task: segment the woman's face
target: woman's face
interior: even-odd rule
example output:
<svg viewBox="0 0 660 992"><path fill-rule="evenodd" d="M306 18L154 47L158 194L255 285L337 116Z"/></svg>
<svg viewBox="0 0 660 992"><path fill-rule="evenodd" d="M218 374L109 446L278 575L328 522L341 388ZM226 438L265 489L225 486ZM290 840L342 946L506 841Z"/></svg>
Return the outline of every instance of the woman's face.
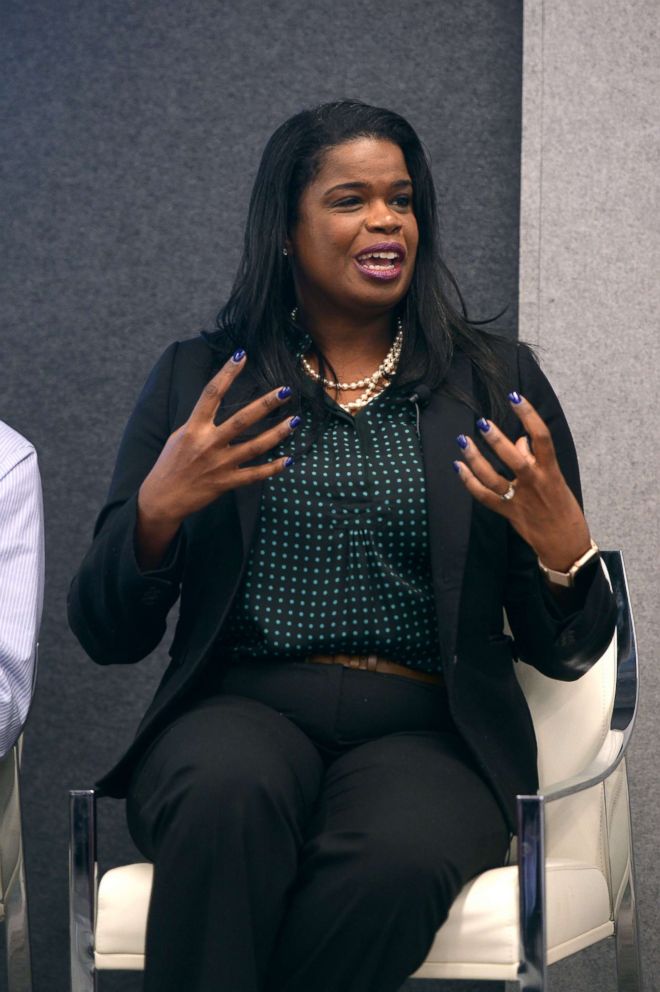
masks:
<svg viewBox="0 0 660 992"><path fill-rule="evenodd" d="M412 184L401 149L394 143L378 138L358 138L330 148L325 154L318 174L301 195L296 224L286 244L292 259L298 301L308 313L329 312L363 312L372 315L392 309L407 292L413 274L418 242L418 228L412 205Z"/></svg>

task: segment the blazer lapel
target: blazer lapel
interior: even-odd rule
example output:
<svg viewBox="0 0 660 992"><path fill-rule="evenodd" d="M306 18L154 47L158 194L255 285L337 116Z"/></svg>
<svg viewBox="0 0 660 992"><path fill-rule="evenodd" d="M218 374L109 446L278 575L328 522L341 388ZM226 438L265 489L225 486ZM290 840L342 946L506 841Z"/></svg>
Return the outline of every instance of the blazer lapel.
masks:
<svg viewBox="0 0 660 992"><path fill-rule="evenodd" d="M455 439L457 435L471 430L475 415L468 403L455 398L444 391L435 392L420 416L420 430L427 489L431 567L438 619L443 666L447 667L453 657L456 639L460 596L469 540L472 510L472 499L453 469L452 464L459 454ZM468 359L461 355L455 359L447 383L469 398L473 395L471 366Z"/></svg>

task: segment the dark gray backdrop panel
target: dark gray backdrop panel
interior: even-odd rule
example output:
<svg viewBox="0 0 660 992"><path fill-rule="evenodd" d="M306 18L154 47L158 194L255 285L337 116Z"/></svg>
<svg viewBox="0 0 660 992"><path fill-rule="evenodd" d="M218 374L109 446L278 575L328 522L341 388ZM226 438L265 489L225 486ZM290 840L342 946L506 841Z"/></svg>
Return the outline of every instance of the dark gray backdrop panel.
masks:
<svg viewBox="0 0 660 992"><path fill-rule="evenodd" d="M431 152L440 196L445 251L476 319L510 307L499 326L516 333L522 13L520 0L452 0L448 2L373 0L328 3L185 0L140 3L123 0L5 0L2 100L5 121L3 199L7 208L9 237L2 272L3 321L0 358L0 416L32 439L39 452L45 493L47 536L47 586L38 692L26 737L24 799L37 992L58 992L67 988L66 842L67 788L87 786L116 759L131 736L162 669L165 651L131 669L101 670L90 664L67 629L63 606L69 581L89 541L93 520L103 500L122 427L147 371L168 342L209 326L229 287L239 251L245 207L261 149L274 127L293 112L320 101L349 95L391 107L410 118ZM101 866L136 857L125 831L121 803L102 803ZM101 989L138 989L137 975L103 975Z"/></svg>

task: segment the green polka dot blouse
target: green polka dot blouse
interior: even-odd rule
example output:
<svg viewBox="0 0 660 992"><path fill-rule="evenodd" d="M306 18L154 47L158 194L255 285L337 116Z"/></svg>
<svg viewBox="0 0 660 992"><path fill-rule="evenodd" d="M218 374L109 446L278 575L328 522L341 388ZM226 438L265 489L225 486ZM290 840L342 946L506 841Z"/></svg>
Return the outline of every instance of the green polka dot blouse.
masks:
<svg viewBox="0 0 660 992"><path fill-rule="evenodd" d="M322 433L305 455L312 431L307 417L292 437L272 452L270 458L293 453L294 465L263 484L258 525L243 580L223 630L222 647L234 660L300 658L312 654L375 654L423 671L440 670L437 623L431 583L425 482L420 444L415 429L415 409L411 403L396 403L387 389L353 417L327 396L332 413Z"/></svg>

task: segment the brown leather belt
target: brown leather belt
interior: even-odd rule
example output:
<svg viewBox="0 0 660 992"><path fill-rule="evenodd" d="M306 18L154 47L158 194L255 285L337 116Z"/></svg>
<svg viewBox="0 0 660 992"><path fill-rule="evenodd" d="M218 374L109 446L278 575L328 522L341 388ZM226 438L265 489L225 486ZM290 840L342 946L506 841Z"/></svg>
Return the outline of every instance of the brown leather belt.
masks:
<svg viewBox="0 0 660 992"><path fill-rule="evenodd" d="M313 663L341 665L349 668L402 676L413 680L440 686L444 685L444 677L439 673L431 673L419 671L413 669L374 655L362 656L354 656L342 654L338 654L333 656L321 655L308 656L305 660Z"/></svg>

